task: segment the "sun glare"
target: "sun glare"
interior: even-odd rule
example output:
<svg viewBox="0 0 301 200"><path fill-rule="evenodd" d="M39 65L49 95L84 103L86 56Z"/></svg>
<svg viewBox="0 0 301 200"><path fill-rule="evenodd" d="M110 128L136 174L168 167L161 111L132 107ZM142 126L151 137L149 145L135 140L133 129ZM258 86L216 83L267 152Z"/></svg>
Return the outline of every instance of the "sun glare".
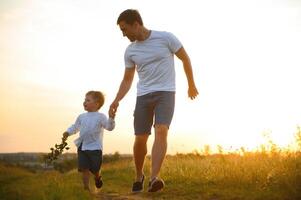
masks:
<svg viewBox="0 0 301 200"><path fill-rule="evenodd" d="M28 43L33 44L32 59L32 68L30 80L36 84L48 87L52 87L59 88L64 87L64 89L73 91L86 89L90 83L89 79L94 78L99 70L97 70L97 66L99 63L96 52L101 52L98 44L100 43L99 38L97 35L90 33L101 32L100 27L94 25L97 19L91 17L87 19L88 13L75 7L68 5L64 5L63 1L58 7L53 4L40 6L34 10L31 27L28 27L30 32L31 33L27 39ZM40 70L42 65L44 70ZM76 84L79 80L81 84Z"/></svg>

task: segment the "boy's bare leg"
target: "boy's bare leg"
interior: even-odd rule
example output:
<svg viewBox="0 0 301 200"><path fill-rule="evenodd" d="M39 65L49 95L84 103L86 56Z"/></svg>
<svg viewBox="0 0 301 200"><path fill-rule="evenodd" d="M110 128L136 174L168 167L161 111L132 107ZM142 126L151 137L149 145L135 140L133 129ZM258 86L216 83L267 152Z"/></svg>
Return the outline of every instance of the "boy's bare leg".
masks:
<svg viewBox="0 0 301 200"><path fill-rule="evenodd" d="M136 181L141 181L143 174L143 169L145 157L147 153L147 146L148 134L144 134L140 135L136 135L133 149L134 155L134 159L136 170Z"/></svg>
<svg viewBox="0 0 301 200"><path fill-rule="evenodd" d="M152 149L152 163L151 176L151 180L159 175L160 170L164 159L166 154L167 148L167 143L168 127L165 125L155 125L155 138L154 143Z"/></svg>
<svg viewBox="0 0 301 200"><path fill-rule="evenodd" d="M95 184L96 188L100 189L102 187L103 183L101 176L99 173L100 172L95 172L97 173L93 173L94 177Z"/></svg>
<svg viewBox="0 0 301 200"><path fill-rule="evenodd" d="M95 179L99 178L100 176L99 172L97 172L93 174Z"/></svg>
<svg viewBox="0 0 301 200"><path fill-rule="evenodd" d="M82 173L82 177L84 188L85 190L89 190L90 192L89 182L90 174L89 170L83 170Z"/></svg>

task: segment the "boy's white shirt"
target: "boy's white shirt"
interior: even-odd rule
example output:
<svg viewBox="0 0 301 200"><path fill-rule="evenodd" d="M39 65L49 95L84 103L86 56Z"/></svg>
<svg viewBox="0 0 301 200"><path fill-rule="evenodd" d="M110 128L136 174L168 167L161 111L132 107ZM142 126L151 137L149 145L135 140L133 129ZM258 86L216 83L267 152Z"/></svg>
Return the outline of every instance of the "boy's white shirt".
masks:
<svg viewBox="0 0 301 200"><path fill-rule="evenodd" d="M69 135L73 135L79 131L79 136L74 142L77 147L79 147L82 142L82 146L81 150L103 150L103 137L104 129L109 130L109 131L113 130L115 126L115 122L114 119L110 118L108 119L103 113L95 112L87 112L79 115L76 120L75 123L68 128L67 131Z"/></svg>

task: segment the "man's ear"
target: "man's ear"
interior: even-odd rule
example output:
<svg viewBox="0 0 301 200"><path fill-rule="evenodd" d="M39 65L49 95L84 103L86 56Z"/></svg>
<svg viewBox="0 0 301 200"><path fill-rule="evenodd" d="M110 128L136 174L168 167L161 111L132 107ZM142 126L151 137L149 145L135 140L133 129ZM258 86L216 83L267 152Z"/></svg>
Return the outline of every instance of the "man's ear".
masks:
<svg viewBox="0 0 301 200"><path fill-rule="evenodd" d="M136 21L133 23L133 27L137 28L138 27L141 25Z"/></svg>

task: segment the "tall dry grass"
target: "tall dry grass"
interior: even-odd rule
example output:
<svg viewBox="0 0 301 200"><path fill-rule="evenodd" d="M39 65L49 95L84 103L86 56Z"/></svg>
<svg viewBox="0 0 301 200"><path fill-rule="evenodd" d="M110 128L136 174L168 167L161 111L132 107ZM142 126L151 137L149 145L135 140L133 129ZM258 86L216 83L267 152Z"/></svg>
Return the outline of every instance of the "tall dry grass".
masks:
<svg viewBox="0 0 301 200"><path fill-rule="evenodd" d="M167 156L161 170L161 177L165 180L166 186L162 192L151 194L146 192L136 195L130 195L131 186L134 180L135 172L135 168L132 159L117 159L112 162L103 164L102 173L104 184L101 193L109 194L114 193L122 199L191 199L214 200L286 200L297 200L301 199L301 130L299 127L296 136L296 141L297 147L295 150L280 148L270 140L255 151L249 151L243 147L234 152L227 152L223 150L222 146L217 147L217 153L213 154L209 145L205 146L203 151L195 151L189 154L178 154L171 156ZM32 173L19 168L7 166L0 164L0 197L4 199L93 199L98 198L91 196L83 191L80 176L75 170L67 173L60 173L56 171ZM150 157L147 157L145 164L145 174L147 178L144 185L147 189L147 182L150 175L149 169L151 164Z"/></svg>

